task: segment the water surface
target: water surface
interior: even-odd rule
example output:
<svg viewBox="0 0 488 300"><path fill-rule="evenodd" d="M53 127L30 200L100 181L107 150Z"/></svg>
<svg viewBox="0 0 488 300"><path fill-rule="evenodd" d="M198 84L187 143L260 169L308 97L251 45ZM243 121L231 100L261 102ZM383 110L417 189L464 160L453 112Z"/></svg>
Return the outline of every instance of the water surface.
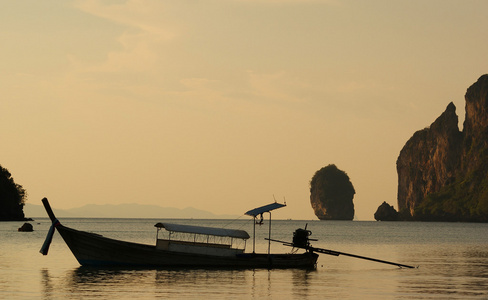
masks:
<svg viewBox="0 0 488 300"><path fill-rule="evenodd" d="M313 233L311 237L317 239L313 246L387 260L420 267L416 269L401 269L394 266L343 256L338 257L321 254L316 270L232 270L138 269L134 270L85 268L80 266L58 233L56 233L48 255L43 257L39 252L50 224L46 217L32 222L35 231L30 233L16 232L23 222L0 222L0 299L149 299L200 299L204 298L221 299L313 299L319 298L340 299L488 299L488 224L460 223L309 221L273 220L272 239L291 241L293 230L306 225ZM68 218L60 220L65 226L98 233L108 237L149 244L155 244L156 231L154 224L163 220L143 219L77 219ZM245 229L252 235L252 222L245 220L168 220L175 223ZM257 226L256 252L266 252L268 245L264 238L268 236L267 220L263 226ZM292 249L275 242L271 247L272 252L288 252ZM252 251L252 239L247 244L247 251Z"/></svg>

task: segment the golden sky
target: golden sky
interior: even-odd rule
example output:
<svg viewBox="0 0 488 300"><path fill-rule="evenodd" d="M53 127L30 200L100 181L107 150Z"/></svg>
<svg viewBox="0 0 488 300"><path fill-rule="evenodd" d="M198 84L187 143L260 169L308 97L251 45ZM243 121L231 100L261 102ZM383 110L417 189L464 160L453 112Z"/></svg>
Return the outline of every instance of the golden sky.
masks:
<svg viewBox="0 0 488 300"><path fill-rule="evenodd" d="M219 214L241 214L252 208L285 198L289 207L274 214L274 218L315 219L309 198L309 181L318 169L333 163L348 174L356 190L354 201L358 220L372 220L377 207L385 200L396 207L397 185L396 160L402 147L414 132L430 125L452 100L456 106L461 128L464 117L464 96L466 89L488 70L488 1L413 0L397 1L286 0L128 1L14 1L0 0L0 116L1 135L0 162L27 191L29 203L40 204L41 197L48 197L54 208L69 208L91 203L107 204L136 203L184 208L189 206Z"/></svg>

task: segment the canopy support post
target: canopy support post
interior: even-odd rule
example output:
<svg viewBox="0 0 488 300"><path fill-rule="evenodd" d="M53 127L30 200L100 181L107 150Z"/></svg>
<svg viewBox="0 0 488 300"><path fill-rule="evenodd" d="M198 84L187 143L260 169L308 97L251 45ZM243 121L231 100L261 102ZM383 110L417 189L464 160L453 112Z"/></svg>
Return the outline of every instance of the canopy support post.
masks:
<svg viewBox="0 0 488 300"><path fill-rule="evenodd" d="M268 242L268 255L270 255L270 251L271 239L271 213L269 210L268 214L269 212L269 232L268 237L269 235Z"/></svg>
<svg viewBox="0 0 488 300"><path fill-rule="evenodd" d="M254 224L253 225L253 253L255 253L255 240L256 232L255 234L256 217L261 214L261 220L259 224L261 225L263 220L263 216L262 214L266 212L270 213L269 235L269 240L271 237L271 212L269 211L276 209L286 206L286 204L282 204L275 202L270 204L266 205L247 211L245 214L253 217ZM268 255L270 252L270 242L268 245Z"/></svg>
<svg viewBox="0 0 488 300"><path fill-rule="evenodd" d="M255 254L255 237L256 233L255 235L256 220L256 216L254 216L253 221L253 254Z"/></svg>

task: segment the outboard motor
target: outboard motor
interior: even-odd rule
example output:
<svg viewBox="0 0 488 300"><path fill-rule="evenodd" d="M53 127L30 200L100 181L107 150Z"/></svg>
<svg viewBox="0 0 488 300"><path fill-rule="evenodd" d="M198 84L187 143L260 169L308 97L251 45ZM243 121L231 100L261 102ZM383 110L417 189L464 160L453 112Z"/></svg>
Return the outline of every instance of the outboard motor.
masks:
<svg viewBox="0 0 488 300"><path fill-rule="evenodd" d="M313 233L309 230L303 229L300 228L296 230L295 231L293 235L293 246L299 248L306 248L310 246L310 242L309 236Z"/></svg>

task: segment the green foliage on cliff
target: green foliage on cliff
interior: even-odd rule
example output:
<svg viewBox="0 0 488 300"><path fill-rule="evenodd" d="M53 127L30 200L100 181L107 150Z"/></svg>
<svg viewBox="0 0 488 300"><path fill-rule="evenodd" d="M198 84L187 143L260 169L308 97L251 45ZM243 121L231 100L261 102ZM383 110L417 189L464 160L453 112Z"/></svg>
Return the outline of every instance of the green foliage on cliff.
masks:
<svg viewBox="0 0 488 300"><path fill-rule="evenodd" d="M467 177L452 184L444 187L438 192L433 194L429 194L415 210L414 219L424 221L454 221L477 222L488 222L488 181L487 172L482 169L476 171L471 173Z"/></svg>
<svg viewBox="0 0 488 300"><path fill-rule="evenodd" d="M1 166L0 167L0 220L24 220L23 206L24 206L26 198L26 192L24 188L20 185L15 183L9 171Z"/></svg>

